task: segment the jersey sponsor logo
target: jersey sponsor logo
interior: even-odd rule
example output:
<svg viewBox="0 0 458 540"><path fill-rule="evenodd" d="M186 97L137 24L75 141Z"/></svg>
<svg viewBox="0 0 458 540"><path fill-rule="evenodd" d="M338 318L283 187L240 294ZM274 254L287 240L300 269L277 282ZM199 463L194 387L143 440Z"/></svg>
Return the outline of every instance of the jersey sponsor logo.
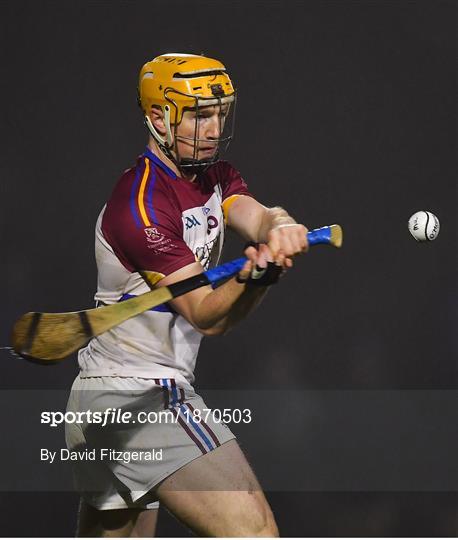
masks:
<svg viewBox="0 0 458 540"><path fill-rule="evenodd" d="M191 216L184 216L185 226L186 226L186 230L188 230L196 226L202 225L201 224L194 215L193 213Z"/></svg>
<svg viewBox="0 0 458 540"><path fill-rule="evenodd" d="M210 234L211 230L217 227L218 227L219 223L217 218L214 216L208 216L207 219L207 234Z"/></svg>
<svg viewBox="0 0 458 540"><path fill-rule="evenodd" d="M221 207L221 197L220 193L215 191L208 199L204 200L197 206L192 207L182 211L183 235L183 239L186 244L194 254L196 258L206 269L215 265L219 257L221 251L224 235L224 226L223 215Z"/></svg>

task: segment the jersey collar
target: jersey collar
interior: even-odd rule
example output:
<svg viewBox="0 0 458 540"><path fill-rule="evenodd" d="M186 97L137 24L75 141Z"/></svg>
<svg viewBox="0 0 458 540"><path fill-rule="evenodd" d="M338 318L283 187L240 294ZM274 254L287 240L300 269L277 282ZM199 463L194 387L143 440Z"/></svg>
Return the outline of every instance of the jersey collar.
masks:
<svg viewBox="0 0 458 540"><path fill-rule="evenodd" d="M145 157L160 167L163 171L174 179L178 179L176 173L172 170L162 161L147 147L143 155Z"/></svg>

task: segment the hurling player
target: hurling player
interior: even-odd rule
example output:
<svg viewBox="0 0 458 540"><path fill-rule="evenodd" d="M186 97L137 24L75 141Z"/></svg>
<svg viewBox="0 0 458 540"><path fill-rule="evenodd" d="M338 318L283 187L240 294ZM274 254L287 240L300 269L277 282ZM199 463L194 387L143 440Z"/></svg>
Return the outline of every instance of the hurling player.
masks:
<svg viewBox="0 0 458 540"><path fill-rule="evenodd" d="M252 311L282 271L292 266L292 257L307 250L306 229L281 208L266 208L253 197L237 169L219 157L231 138L236 92L223 64L208 57L186 54L164 54L145 64L139 73L138 98L150 136L147 147L133 167L124 172L96 223L96 258L99 276L96 298L99 305L113 304L197 274L217 264L223 247L225 227L233 228L242 238L261 245L244 250L249 260L239 275L216 288L199 288L168 303L148 311L93 339L79 354L80 372L73 385L67 409L72 411L101 410L114 407L137 414L153 411L170 411L173 421L159 424L150 422L102 427L91 423L67 425L66 440L70 450L96 449L98 459L75 462L75 480L82 497L78 521L79 536L153 536L159 501L198 536L276 536L278 532L270 507L251 468L228 427L211 416L205 419L198 414L207 406L193 388L195 362L202 337L222 335ZM107 450L117 450L106 460ZM218 369L218 359L213 359L214 369Z"/></svg>

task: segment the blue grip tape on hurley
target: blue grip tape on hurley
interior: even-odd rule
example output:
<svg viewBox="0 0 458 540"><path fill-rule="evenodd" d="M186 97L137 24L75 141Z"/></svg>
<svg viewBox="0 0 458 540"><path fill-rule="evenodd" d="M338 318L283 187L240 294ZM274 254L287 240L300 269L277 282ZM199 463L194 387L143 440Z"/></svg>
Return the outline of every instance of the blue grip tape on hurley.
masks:
<svg viewBox="0 0 458 540"><path fill-rule="evenodd" d="M223 279L231 277L238 273L243 267L248 258L245 257L239 258L212 269L208 270L204 273L210 283L215 283Z"/></svg>
<svg viewBox="0 0 458 540"><path fill-rule="evenodd" d="M329 244L331 240L331 226L326 226L321 228L315 229L307 233L307 237L309 245L324 244Z"/></svg>

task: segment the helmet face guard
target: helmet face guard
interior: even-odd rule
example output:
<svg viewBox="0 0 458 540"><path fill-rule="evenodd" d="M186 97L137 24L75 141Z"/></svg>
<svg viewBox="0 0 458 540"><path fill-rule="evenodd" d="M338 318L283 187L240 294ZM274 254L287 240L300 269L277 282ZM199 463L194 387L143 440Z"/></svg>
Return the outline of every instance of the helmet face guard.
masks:
<svg viewBox="0 0 458 540"><path fill-rule="evenodd" d="M207 98L200 98L196 96L184 95L172 88L167 88L164 93L166 99L174 109L176 119L178 116L178 106L173 94L177 94L193 100L194 104L183 108L180 123L176 123L169 127L173 137L172 149L169 145L164 149L166 154L170 154L173 147L173 160L182 171L192 173L202 172L218 160L220 154L227 150L234 133L236 97L235 92L232 96L217 95ZM202 129L200 123L202 112L209 107L213 108L212 115L216 114L218 119L218 137L209 139L203 138ZM194 113L194 127L192 136L178 135L178 128L187 112ZM192 156L182 157L178 145L179 142L192 145ZM214 152L209 157L198 159L201 148L209 145L214 147Z"/></svg>
<svg viewBox="0 0 458 540"><path fill-rule="evenodd" d="M144 113L145 122L151 135L161 149L176 165L181 171L191 174L199 172L218 160L219 155L226 149L233 136L234 129L236 92L223 64L217 60L201 56L177 53L163 54L144 65L140 73L138 92L140 105ZM165 134L158 133L149 116L152 107L158 107L162 110L165 129ZM205 118L213 117L216 113L218 118L217 137L213 137L214 129L211 138L205 138ZM179 126L183 124L183 117L187 128L185 134L178 134ZM188 145L193 149L183 157L183 145ZM190 119L188 112L194 114L194 130L189 124ZM210 116L202 112L208 107L212 107ZM214 146L214 151L208 157L204 156ZM198 158L202 152L204 157Z"/></svg>

